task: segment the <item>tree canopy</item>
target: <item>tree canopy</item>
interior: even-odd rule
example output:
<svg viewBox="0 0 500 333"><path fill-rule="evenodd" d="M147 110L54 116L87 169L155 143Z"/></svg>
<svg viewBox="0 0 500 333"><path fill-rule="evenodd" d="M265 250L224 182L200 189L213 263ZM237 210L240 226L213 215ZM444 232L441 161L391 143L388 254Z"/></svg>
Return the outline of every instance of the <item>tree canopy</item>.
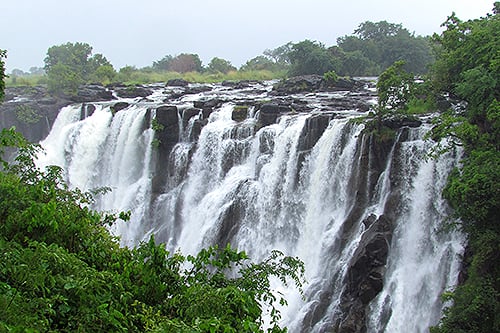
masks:
<svg viewBox="0 0 500 333"><path fill-rule="evenodd" d="M339 48L344 52L346 57L354 58L367 71L366 74L376 75L390 66L395 62L401 60L405 61L405 70L415 73L426 73L427 67L432 61L431 45L428 37L415 36L412 34L400 24L390 23L386 21L374 22L367 21L359 25L352 35L345 36L338 38L337 43ZM348 62L345 67L341 68L341 72L352 70L352 66Z"/></svg>
<svg viewBox="0 0 500 333"><path fill-rule="evenodd" d="M92 48L88 43L68 43L50 47L47 52L47 56L44 60L45 64L44 68L48 78L48 87L51 92L63 92L69 94L75 94L79 85L100 79L104 81L112 79L115 73L111 63L101 54L92 55Z"/></svg>
<svg viewBox="0 0 500 333"><path fill-rule="evenodd" d="M444 23L445 30L442 34L433 36L436 53L436 61L430 72L430 86L434 87L437 95L445 93L466 102L465 108L448 109L436 118L432 134L436 141L446 137L449 144L462 146L464 155L460 165L450 176L444 191L444 195L455 210L455 215L459 220L459 226L469 237L469 254L464 257L464 264L467 269L465 282L457 287L455 291L445 294L445 299L453 302L453 306L447 309L440 324L431 330L434 333L469 332L500 332L500 269L498 265L500 258L500 226L498 215L500 208L500 150L500 93L498 82L500 75L500 2L496 2L493 13L481 18L464 22L453 14Z"/></svg>
<svg viewBox="0 0 500 333"><path fill-rule="evenodd" d="M14 131L3 129L0 133L0 243L0 331L15 332L75 332L264 332L263 317L269 307L271 322L268 332L286 332L278 324L280 314L274 303L286 304L286 300L277 298L270 285L272 275L283 281L291 281L300 287L303 280L304 267L300 260L275 251L260 263L251 262L245 253L231 248L229 244L223 248L212 247L201 251L196 255L184 256L179 253L169 253L163 244L156 244L154 237L132 249L120 247L117 238L111 236L106 227L119 218L127 220L130 213L99 213L88 208L95 195L108 191L103 189L90 193L69 189L62 179L61 168L52 166L45 171L38 170L32 159L39 151L39 146L31 144ZM2 159L2 152L9 147L19 148L19 155L12 164Z"/></svg>

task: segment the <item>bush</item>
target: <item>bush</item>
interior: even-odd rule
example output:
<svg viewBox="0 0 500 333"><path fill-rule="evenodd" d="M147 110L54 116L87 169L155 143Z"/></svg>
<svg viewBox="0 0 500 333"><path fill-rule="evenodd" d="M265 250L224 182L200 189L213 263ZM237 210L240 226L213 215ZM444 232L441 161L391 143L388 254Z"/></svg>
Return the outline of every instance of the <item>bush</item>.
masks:
<svg viewBox="0 0 500 333"><path fill-rule="evenodd" d="M211 247L201 251L198 255L185 257L178 253L170 254L163 244L156 244L153 237L133 249L120 248L118 239L111 236L106 227L119 218L127 220L131 213L105 214L94 211L89 208L95 194L108 191L103 189L90 193L69 189L62 179L60 167L50 167L45 171L38 170L32 161L41 148L29 143L16 132L4 129L0 134L0 161L4 169L0 174L0 330L18 332L43 331L120 332L166 331L195 332L262 332L264 305L270 308L272 332L285 332L278 325L280 315L274 303L286 304L285 300L276 298L270 286L270 277L274 276L283 281L292 280L300 289L303 279L304 269L302 261L275 251L261 263L251 263L246 254L231 248L229 244L224 248ZM1 158L6 147L15 147L20 151L14 164L9 164Z"/></svg>

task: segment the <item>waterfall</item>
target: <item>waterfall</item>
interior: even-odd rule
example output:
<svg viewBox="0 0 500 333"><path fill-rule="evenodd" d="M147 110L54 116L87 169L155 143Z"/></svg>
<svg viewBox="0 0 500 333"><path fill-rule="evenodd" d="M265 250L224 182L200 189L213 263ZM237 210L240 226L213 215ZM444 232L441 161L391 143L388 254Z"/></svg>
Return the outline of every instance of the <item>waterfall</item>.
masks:
<svg viewBox="0 0 500 333"><path fill-rule="evenodd" d="M362 331L371 332L425 332L440 319L442 305L439 294L456 283L464 240L460 234L441 230L450 210L440 195L448 174L457 163L458 155L451 153L434 160L426 157L431 144L423 139L429 127L425 124L416 128L403 127L396 130L393 137L380 141L364 129L364 124L350 120L361 114L348 110L325 114L317 106L338 95L304 95L294 98L315 99L310 104L316 107L312 112L281 112L273 123L262 126L261 113L253 107L268 87L262 87L258 94L252 94L252 89L236 91L232 100L231 91L218 88L224 98L207 113L206 108L189 112L185 105L194 101L204 102L214 96L199 94L172 101L172 109L165 109L161 101L131 103L127 108L113 114L110 102L94 103L94 112L84 114L80 104L62 109L48 137L41 143L47 152L37 160L40 166L52 164L60 165L69 184L86 190L106 186L113 190L97 201L96 208L105 211L131 210L131 222L114 224L112 231L121 236L124 245L133 245L153 234L171 250L192 254L209 245L230 243L257 260L263 259L274 248L305 262L307 282L303 299L296 290L275 284L289 301L289 306L282 309L283 323L292 332ZM151 119L174 111L169 127L161 134L152 129ZM251 103L246 120L233 120L234 105L244 103ZM166 175L158 186L154 184L158 172ZM162 138L160 148L155 148L155 138ZM164 139L176 137L176 142L170 143Z"/></svg>

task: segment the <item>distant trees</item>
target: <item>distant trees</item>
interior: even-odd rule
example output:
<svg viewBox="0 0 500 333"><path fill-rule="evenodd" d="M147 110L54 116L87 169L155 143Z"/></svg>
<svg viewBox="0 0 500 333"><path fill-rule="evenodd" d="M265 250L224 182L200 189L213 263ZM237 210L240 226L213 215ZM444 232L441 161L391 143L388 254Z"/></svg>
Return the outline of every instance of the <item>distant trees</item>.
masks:
<svg viewBox="0 0 500 333"><path fill-rule="evenodd" d="M213 73L223 73L225 74L231 71L233 71L238 70L233 66L230 61L216 57L213 57L207 67L207 71Z"/></svg>
<svg viewBox="0 0 500 333"><path fill-rule="evenodd" d="M305 40L297 43L288 43L273 50L266 50L264 54L266 59L281 65L288 70L288 75L322 74L332 70L341 75L357 76L370 75L377 76L394 63L401 60L405 62L404 69L415 74L421 74L427 72L427 67L433 60L430 37L415 36L399 24L390 23L386 21L375 22L365 21L355 30L353 35L347 35L337 39L337 44L328 48L318 41Z"/></svg>
<svg viewBox="0 0 500 333"><path fill-rule="evenodd" d="M332 71L342 76L377 76L395 62L401 60L405 61L404 69L418 75L426 72L428 64L433 61L430 45L430 37L415 36L399 24L390 23L386 21L374 22L367 21L360 24L353 34L338 38L337 45L327 47L319 41L305 40L296 43L290 42L273 49L267 49L262 54L249 60L238 69L228 60L215 56L205 67L197 53L183 53L176 55L167 55L144 68L137 68L133 66L126 66L117 73L110 62L101 54L92 55L92 47L85 43L70 43L54 46L48 49L44 69L47 76L43 78L51 92L76 93L79 85L93 82L105 84L113 82L126 82L130 84L153 82L164 79L169 79L179 73L192 81L215 80L213 73L230 74L230 79L245 78L255 78L266 79L307 74L322 74ZM23 76L24 83L24 72L18 71L10 83L16 84L15 78ZM32 67L31 74L43 74L42 69ZM21 80L16 80L19 85Z"/></svg>
<svg viewBox="0 0 500 333"><path fill-rule="evenodd" d="M429 64L433 60L430 41L428 37L415 36L399 24L390 23L386 21L374 22L366 21L358 26L353 35L344 36L337 39L338 46L343 53L340 58L341 67L338 71L344 74L353 70L353 64L357 64L363 67L364 71L363 75L377 75L397 61L401 60L405 60L405 70L417 73L425 73Z"/></svg>
<svg viewBox="0 0 500 333"><path fill-rule="evenodd" d="M294 75L317 74L321 75L329 71L336 70L335 60L324 46L324 45L318 42L307 40L302 41L293 45L288 53L288 58L290 62L290 67L289 71L290 75Z"/></svg>
<svg viewBox="0 0 500 333"><path fill-rule="evenodd" d="M158 61L153 62L152 69L159 71L168 71L181 73L192 72L201 72L203 68L201 58L196 54L191 54L183 53L174 57L170 55L164 57Z"/></svg>
<svg viewBox="0 0 500 333"><path fill-rule="evenodd" d="M91 82L92 80L103 81L112 80L115 73L111 64L103 55L99 54L92 55L92 48L88 43L68 43L50 47L47 52L47 56L44 60L45 64L44 68L47 75L47 82L49 91L56 92L63 92L68 94L72 94L76 93L78 86L85 83Z"/></svg>

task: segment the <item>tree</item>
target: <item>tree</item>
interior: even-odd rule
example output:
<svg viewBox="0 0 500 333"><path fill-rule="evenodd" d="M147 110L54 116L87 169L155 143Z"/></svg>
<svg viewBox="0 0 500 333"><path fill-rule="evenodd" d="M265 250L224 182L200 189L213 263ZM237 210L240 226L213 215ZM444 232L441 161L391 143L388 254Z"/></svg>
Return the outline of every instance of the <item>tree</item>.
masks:
<svg viewBox="0 0 500 333"><path fill-rule="evenodd" d="M193 72L202 72L202 62L197 54L189 54L183 53L171 59L168 66L168 70L171 71L180 73Z"/></svg>
<svg viewBox="0 0 500 333"><path fill-rule="evenodd" d="M360 52L363 57L367 59L373 64L368 67L371 70L365 74L376 75L390 66L395 62L401 60L405 60L405 70L417 73L423 73L427 72L427 67L429 63L433 61L431 51L429 38L417 36L411 33L400 24L395 24L384 21L374 23L369 21L360 24L358 28L354 31L354 35L343 36L337 39L338 46L345 52Z"/></svg>
<svg viewBox="0 0 500 333"><path fill-rule="evenodd" d="M379 77L377 82L378 102L379 109L396 111L406 108L412 96L414 83L414 78L413 74L406 72L403 67L404 67L405 61L397 61L383 72Z"/></svg>
<svg viewBox="0 0 500 333"><path fill-rule="evenodd" d="M216 57L213 57L207 67L207 70L212 73L222 73L226 74L231 71L235 71L236 67L233 66L230 61Z"/></svg>
<svg viewBox="0 0 500 333"><path fill-rule="evenodd" d="M296 75L317 74L322 75L326 72L336 70L336 64L333 58L323 44L309 40L305 40L295 44L293 44L288 56L290 63L290 75Z"/></svg>
<svg viewBox="0 0 500 333"><path fill-rule="evenodd" d="M193 256L184 256L179 253L169 253L163 244L157 244L153 237L132 249L120 247L117 238L110 235L107 227L119 218L127 220L131 213L108 214L97 212L89 208L96 193L103 194L107 189L86 193L76 189L69 189L62 178L62 168L52 166L43 171L37 168L33 159L40 151L40 146L28 143L21 135L12 130L3 129L0 134L0 254L0 332L72 332L138 332L153 331L176 332L265 332L262 326L265 306L270 307L271 328L268 332L286 332L278 324L280 315L275 303L286 304L284 299L277 298L270 286L270 278L274 276L282 281L292 281L300 287L303 281L304 267L300 260L275 251L266 259L258 263L251 262L245 253L234 249L228 244L225 248L210 247ZM19 153L14 163L5 162L2 154L8 148L17 148Z"/></svg>
<svg viewBox="0 0 500 333"><path fill-rule="evenodd" d="M157 61L153 62L152 68L157 71L168 71L172 60L174 58L170 55L166 55L161 59Z"/></svg>
<svg viewBox="0 0 500 333"><path fill-rule="evenodd" d="M264 55L276 64L284 68L288 67L290 64L289 53L292 51L293 45L292 41L288 43L274 49L268 49L263 52Z"/></svg>
<svg viewBox="0 0 500 333"><path fill-rule="evenodd" d="M266 57L262 55L253 58L249 60L239 68L242 71L258 71L263 70L274 71L276 70L278 66L273 61Z"/></svg>
<svg viewBox="0 0 500 333"><path fill-rule="evenodd" d="M83 43L69 43L50 47L47 52L47 56L44 60L45 64L44 68L48 78L48 87L51 92L63 92L69 94L75 94L78 86L84 83L90 82L98 68L102 66L107 67L112 66L109 62L103 55L99 54L92 55L92 48L89 44Z"/></svg>

